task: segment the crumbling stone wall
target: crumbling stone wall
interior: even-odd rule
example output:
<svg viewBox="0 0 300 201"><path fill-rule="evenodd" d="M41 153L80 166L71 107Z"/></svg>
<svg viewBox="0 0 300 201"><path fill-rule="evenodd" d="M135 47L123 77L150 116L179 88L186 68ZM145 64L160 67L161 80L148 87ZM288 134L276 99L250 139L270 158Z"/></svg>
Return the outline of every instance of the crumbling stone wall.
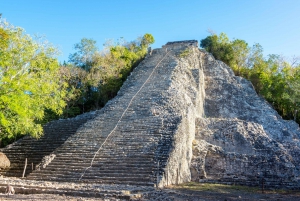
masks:
<svg viewBox="0 0 300 201"><path fill-rule="evenodd" d="M10 162L6 155L4 153L0 152L0 169L3 169L11 167L10 166Z"/></svg>
<svg viewBox="0 0 300 201"><path fill-rule="evenodd" d="M202 182L215 182L232 184L237 183L245 185L260 185L263 180L266 187L276 187L299 188L299 138L300 136L299 127L295 122L283 120L271 106L262 98L257 95L251 83L243 78L235 76L231 69L222 62L215 60L210 54L206 54L206 61L204 66L205 82L206 86L205 91L205 118L198 118L196 121L196 133L195 140L193 144L193 156L191 168L192 180Z"/></svg>
<svg viewBox="0 0 300 201"><path fill-rule="evenodd" d="M158 106L157 110L161 112L164 123L162 128L164 132L162 136L162 140L159 142L156 154L160 162L159 177L159 186L166 186L172 184L176 184L190 181L191 179L190 169L192 156L192 141L194 140L195 128L195 119L203 115L204 111L203 106L204 94L204 78L202 66L202 55L196 46L198 45L192 41L187 42L169 43L163 47L163 50L169 51L173 58L172 62L174 65L172 72L169 76L170 84L166 90L162 93L163 99L167 101ZM181 57L181 52L190 52L185 57ZM160 158L160 155L165 156L167 155L167 159ZM164 149L168 154L163 154ZM169 139L164 138L168 135Z"/></svg>

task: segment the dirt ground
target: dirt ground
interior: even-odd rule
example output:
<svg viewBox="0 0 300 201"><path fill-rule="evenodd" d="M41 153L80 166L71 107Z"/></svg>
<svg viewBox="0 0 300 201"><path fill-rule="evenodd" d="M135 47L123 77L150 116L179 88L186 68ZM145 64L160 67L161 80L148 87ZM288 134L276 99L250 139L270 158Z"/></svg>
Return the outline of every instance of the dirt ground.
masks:
<svg viewBox="0 0 300 201"><path fill-rule="evenodd" d="M245 201L256 200L261 201L265 200L284 201L296 201L300 200L300 191L276 190L266 190L262 193L261 189L253 187L238 186L215 184L210 184L196 183L190 182L192 183L183 184L176 186L171 187L162 191L163 193L168 195L168 199L176 201L186 201L184 200L193 201L230 201L241 200ZM156 196L149 196L149 200L161 200Z"/></svg>
<svg viewBox="0 0 300 201"><path fill-rule="evenodd" d="M3 194L0 194L0 201L41 201L67 201L65 200L72 201L90 201L94 200L105 201L110 201L111 199L90 198L77 197L69 196L65 196L49 194L34 194L30 195L18 194L8 196Z"/></svg>
<svg viewBox="0 0 300 201"><path fill-rule="evenodd" d="M153 191L147 193L141 198L136 198L131 200L140 201L152 200L163 201L230 201L235 201L239 200L246 201L254 200L261 201L295 201L300 200L300 191L274 190L266 190L262 194L261 189L257 188L238 186L231 186L215 184L200 184L190 183L182 185L170 187L170 188ZM82 201L86 200L89 201L93 200L106 201L123 201L122 199L112 198L100 198L68 196L62 195L44 194L40 194L24 195L20 194L12 195L8 197L4 194L0 194L0 201L13 200L21 200L28 201L34 200L53 201L59 200Z"/></svg>

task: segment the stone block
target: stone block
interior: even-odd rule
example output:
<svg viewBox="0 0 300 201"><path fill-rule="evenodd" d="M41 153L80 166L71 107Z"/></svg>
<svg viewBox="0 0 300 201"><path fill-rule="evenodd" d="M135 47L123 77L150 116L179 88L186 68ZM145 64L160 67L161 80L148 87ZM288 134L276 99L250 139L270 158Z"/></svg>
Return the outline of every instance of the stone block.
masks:
<svg viewBox="0 0 300 201"><path fill-rule="evenodd" d="M1 169L5 169L10 167L10 161L4 153L0 152L0 167Z"/></svg>

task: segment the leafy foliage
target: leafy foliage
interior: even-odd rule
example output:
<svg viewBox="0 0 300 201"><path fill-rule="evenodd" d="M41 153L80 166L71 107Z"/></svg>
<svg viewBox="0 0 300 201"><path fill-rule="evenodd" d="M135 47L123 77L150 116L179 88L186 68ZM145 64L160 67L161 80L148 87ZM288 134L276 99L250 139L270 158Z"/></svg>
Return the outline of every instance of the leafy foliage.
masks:
<svg viewBox="0 0 300 201"><path fill-rule="evenodd" d="M34 40L21 28L15 27L0 19L0 111L0 147L2 142L6 143L22 135L28 134L37 138L42 135L42 124L54 119L66 117L71 117L84 112L101 108L109 100L115 96L125 80L134 67L144 58L147 52L147 48L154 42L154 37L148 33L132 42L125 42L122 38L117 43L111 42L106 44L104 50L99 53L95 40L84 38L74 46L76 52L69 57L71 63L60 65L55 57L57 54L57 49L40 39Z"/></svg>
<svg viewBox="0 0 300 201"><path fill-rule="evenodd" d="M204 48L207 51L213 54L213 55L216 59L221 60L228 65L231 65L234 59L233 53L233 49L230 43L229 39L226 34L222 33L218 36L212 33L212 35L205 38L206 39L201 40L200 46Z"/></svg>
<svg viewBox="0 0 300 201"><path fill-rule="evenodd" d="M191 53L190 49L188 48L180 52L179 56L178 54L179 57L184 58L190 55Z"/></svg>
<svg viewBox="0 0 300 201"><path fill-rule="evenodd" d="M12 138L21 135L29 134L34 137L39 137L42 133L42 127L40 123L45 116L45 109L58 114L62 113L62 110L65 105L64 98L66 95L65 90L66 84L59 79L59 63L54 57L58 51L46 42L39 42L34 40L28 35L26 35L23 29L18 27L14 27L5 21L1 21L0 26L0 104L0 140L4 138Z"/></svg>
<svg viewBox="0 0 300 201"><path fill-rule="evenodd" d="M92 39L82 38L84 39L81 39L80 43L75 44L74 48L78 51L74 53L69 56L69 61L75 65L84 69L88 71L92 66L93 64L93 56L97 50L96 43L96 41Z"/></svg>

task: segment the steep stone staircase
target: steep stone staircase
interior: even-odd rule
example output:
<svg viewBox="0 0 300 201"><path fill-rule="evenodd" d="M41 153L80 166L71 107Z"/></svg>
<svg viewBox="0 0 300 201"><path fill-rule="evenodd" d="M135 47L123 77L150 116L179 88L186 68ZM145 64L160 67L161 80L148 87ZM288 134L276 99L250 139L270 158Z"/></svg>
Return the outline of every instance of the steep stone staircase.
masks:
<svg viewBox="0 0 300 201"><path fill-rule="evenodd" d="M168 152L170 147L166 146L159 149L160 153L156 152L161 143L162 135L162 119L154 115L150 108L161 101L161 92L169 85L169 81L165 75L170 75L171 68L161 67L168 66L170 55L167 55L165 50L160 49L153 52L153 55L137 67L125 83L119 92L117 97L108 103L101 111L99 115L85 124L61 146L54 151L55 157L49 165L43 169L34 171L26 178L35 180L78 181L103 183L120 184L147 185L154 186L158 160L162 164L166 162ZM164 139L168 138L164 133ZM145 81L149 78L151 82Z"/></svg>
<svg viewBox="0 0 300 201"><path fill-rule="evenodd" d="M26 157L27 159L27 165L25 175L26 176L37 168L34 168L42 161L43 157L52 153L55 149L59 147L66 141L69 136L73 135L80 126L90 119L94 117L95 113L93 113L89 113L70 119L64 119L56 121L52 121L44 126L44 135L39 139L34 139L28 136L25 137L16 142L2 150L6 155L9 159L11 163L11 168L8 170L2 170L1 175L8 176L21 177L23 173L25 162Z"/></svg>

